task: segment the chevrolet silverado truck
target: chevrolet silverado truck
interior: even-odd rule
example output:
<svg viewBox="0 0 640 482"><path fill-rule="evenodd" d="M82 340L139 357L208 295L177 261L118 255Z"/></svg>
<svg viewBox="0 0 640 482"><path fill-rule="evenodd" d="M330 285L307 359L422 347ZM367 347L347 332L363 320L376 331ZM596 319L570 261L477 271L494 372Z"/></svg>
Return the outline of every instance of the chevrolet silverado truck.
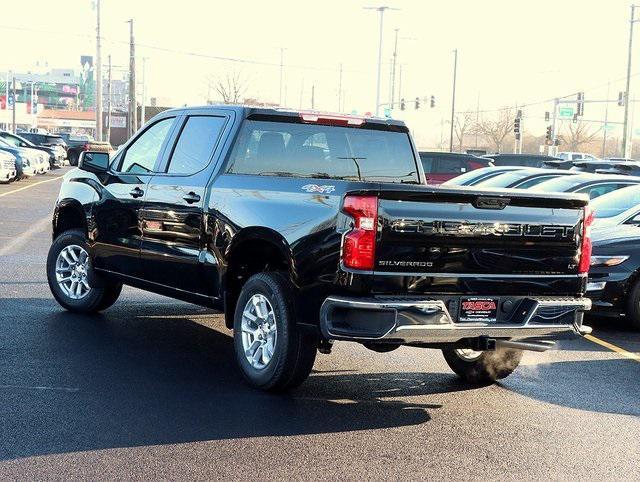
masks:
<svg viewBox="0 0 640 482"><path fill-rule="evenodd" d="M523 350L545 351L555 338L591 332L581 321L591 302L584 297L591 247L589 228L591 217L586 196L580 195L450 188L425 185L420 158L406 127L401 121L237 106L209 106L165 111L152 119L113 156L93 151L83 152L77 169L66 173L53 214L53 241L47 260L48 283L57 302L69 311L94 313L113 305L125 284L222 311L227 328L232 328L235 354L240 370L250 384L263 390L284 390L302 383L311 371L317 352L329 353L335 340L357 342L376 352L389 352L402 346L440 349L452 370L470 383L489 383L509 375L519 364Z"/></svg>

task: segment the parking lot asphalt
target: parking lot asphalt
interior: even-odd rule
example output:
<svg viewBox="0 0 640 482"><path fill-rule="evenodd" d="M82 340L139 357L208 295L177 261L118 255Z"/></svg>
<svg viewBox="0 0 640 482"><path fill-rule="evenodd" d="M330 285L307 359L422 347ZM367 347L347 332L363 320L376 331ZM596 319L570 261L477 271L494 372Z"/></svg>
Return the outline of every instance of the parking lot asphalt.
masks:
<svg viewBox="0 0 640 482"><path fill-rule="evenodd" d="M50 240L50 217L65 168L46 175L0 187L0 479L110 479L117 478L266 480L271 479L596 479L605 480L640 479L640 334L627 329L622 319L591 319L595 338L563 341L548 353L525 353L522 366L511 376L497 384L478 388L460 382L449 369L438 351L404 347L387 354L373 353L356 344L337 343L331 355L318 355L312 375L304 385L287 395L269 395L250 389L243 383L233 358L231 332L224 327L221 316L208 310L127 287L117 303L99 316L84 316L67 313L54 302L46 283L45 262Z"/></svg>

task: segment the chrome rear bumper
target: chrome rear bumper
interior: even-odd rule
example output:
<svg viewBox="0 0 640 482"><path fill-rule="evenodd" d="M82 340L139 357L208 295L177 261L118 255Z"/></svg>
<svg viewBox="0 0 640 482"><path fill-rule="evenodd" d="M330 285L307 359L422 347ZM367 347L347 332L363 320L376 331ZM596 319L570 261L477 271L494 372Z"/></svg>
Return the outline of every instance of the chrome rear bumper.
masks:
<svg viewBox="0 0 640 482"><path fill-rule="evenodd" d="M526 307L513 315L508 323L495 322L483 323L455 322L444 301L436 299L391 299L377 298L365 299L330 296L323 303L320 313L320 326L324 337L328 339L359 341L384 341L404 343L454 343L464 339L484 337L515 340L567 333L582 335L592 332L590 328L582 325L583 312L590 309L591 301L587 298L553 297L524 297L520 299Z"/></svg>

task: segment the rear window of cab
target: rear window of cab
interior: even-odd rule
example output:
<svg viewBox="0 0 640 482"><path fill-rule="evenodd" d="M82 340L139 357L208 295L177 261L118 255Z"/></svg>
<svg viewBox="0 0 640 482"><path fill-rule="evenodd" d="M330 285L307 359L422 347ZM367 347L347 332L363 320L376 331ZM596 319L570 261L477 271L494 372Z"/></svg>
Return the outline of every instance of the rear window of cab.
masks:
<svg viewBox="0 0 640 482"><path fill-rule="evenodd" d="M408 133L360 127L346 127L311 124L254 120L249 119L243 123L225 172L236 174L347 180L355 181L420 183L415 158Z"/></svg>

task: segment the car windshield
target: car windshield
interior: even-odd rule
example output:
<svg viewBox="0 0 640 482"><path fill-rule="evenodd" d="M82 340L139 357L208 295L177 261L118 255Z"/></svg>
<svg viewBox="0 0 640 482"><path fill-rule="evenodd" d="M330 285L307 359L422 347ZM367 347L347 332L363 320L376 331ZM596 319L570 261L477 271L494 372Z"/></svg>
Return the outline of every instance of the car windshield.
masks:
<svg viewBox="0 0 640 482"><path fill-rule="evenodd" d="M568 175L570 176L561 176L541 183L535 186L530 187L532 191L549 192L565 192L574 186L584 181L584 177L581 175L579 179L577 176ZM582 178L582 181L578 180Z"/></svg>
<svg viewBox="0 0 640 482"><path fill-rule="evenodd" d="M457 176L443 183L443 184L448 185L456 185L460 186L465 185L469 185L473 182L480 179L494 175L498 175L502 171L497 171L491 167L482 168L475 170L469 171L463 174Z"/></svg>
<svg viewBox="0 0 640 482"><path fill-rule="evenodd" d="M608 218L616 216L635 206L640 205L640 187L634 186L632 187L620 189L599 197L592 201L592 206L596 218Z"/></svg>
<svg viewBox="0 0 640 482"><path fill-rule="evenodd" d="M523 171L515 171L511 172L507 172L491 178L478 182L476 185L483 187L488 187L505 188L527 176Z"/></svg>

